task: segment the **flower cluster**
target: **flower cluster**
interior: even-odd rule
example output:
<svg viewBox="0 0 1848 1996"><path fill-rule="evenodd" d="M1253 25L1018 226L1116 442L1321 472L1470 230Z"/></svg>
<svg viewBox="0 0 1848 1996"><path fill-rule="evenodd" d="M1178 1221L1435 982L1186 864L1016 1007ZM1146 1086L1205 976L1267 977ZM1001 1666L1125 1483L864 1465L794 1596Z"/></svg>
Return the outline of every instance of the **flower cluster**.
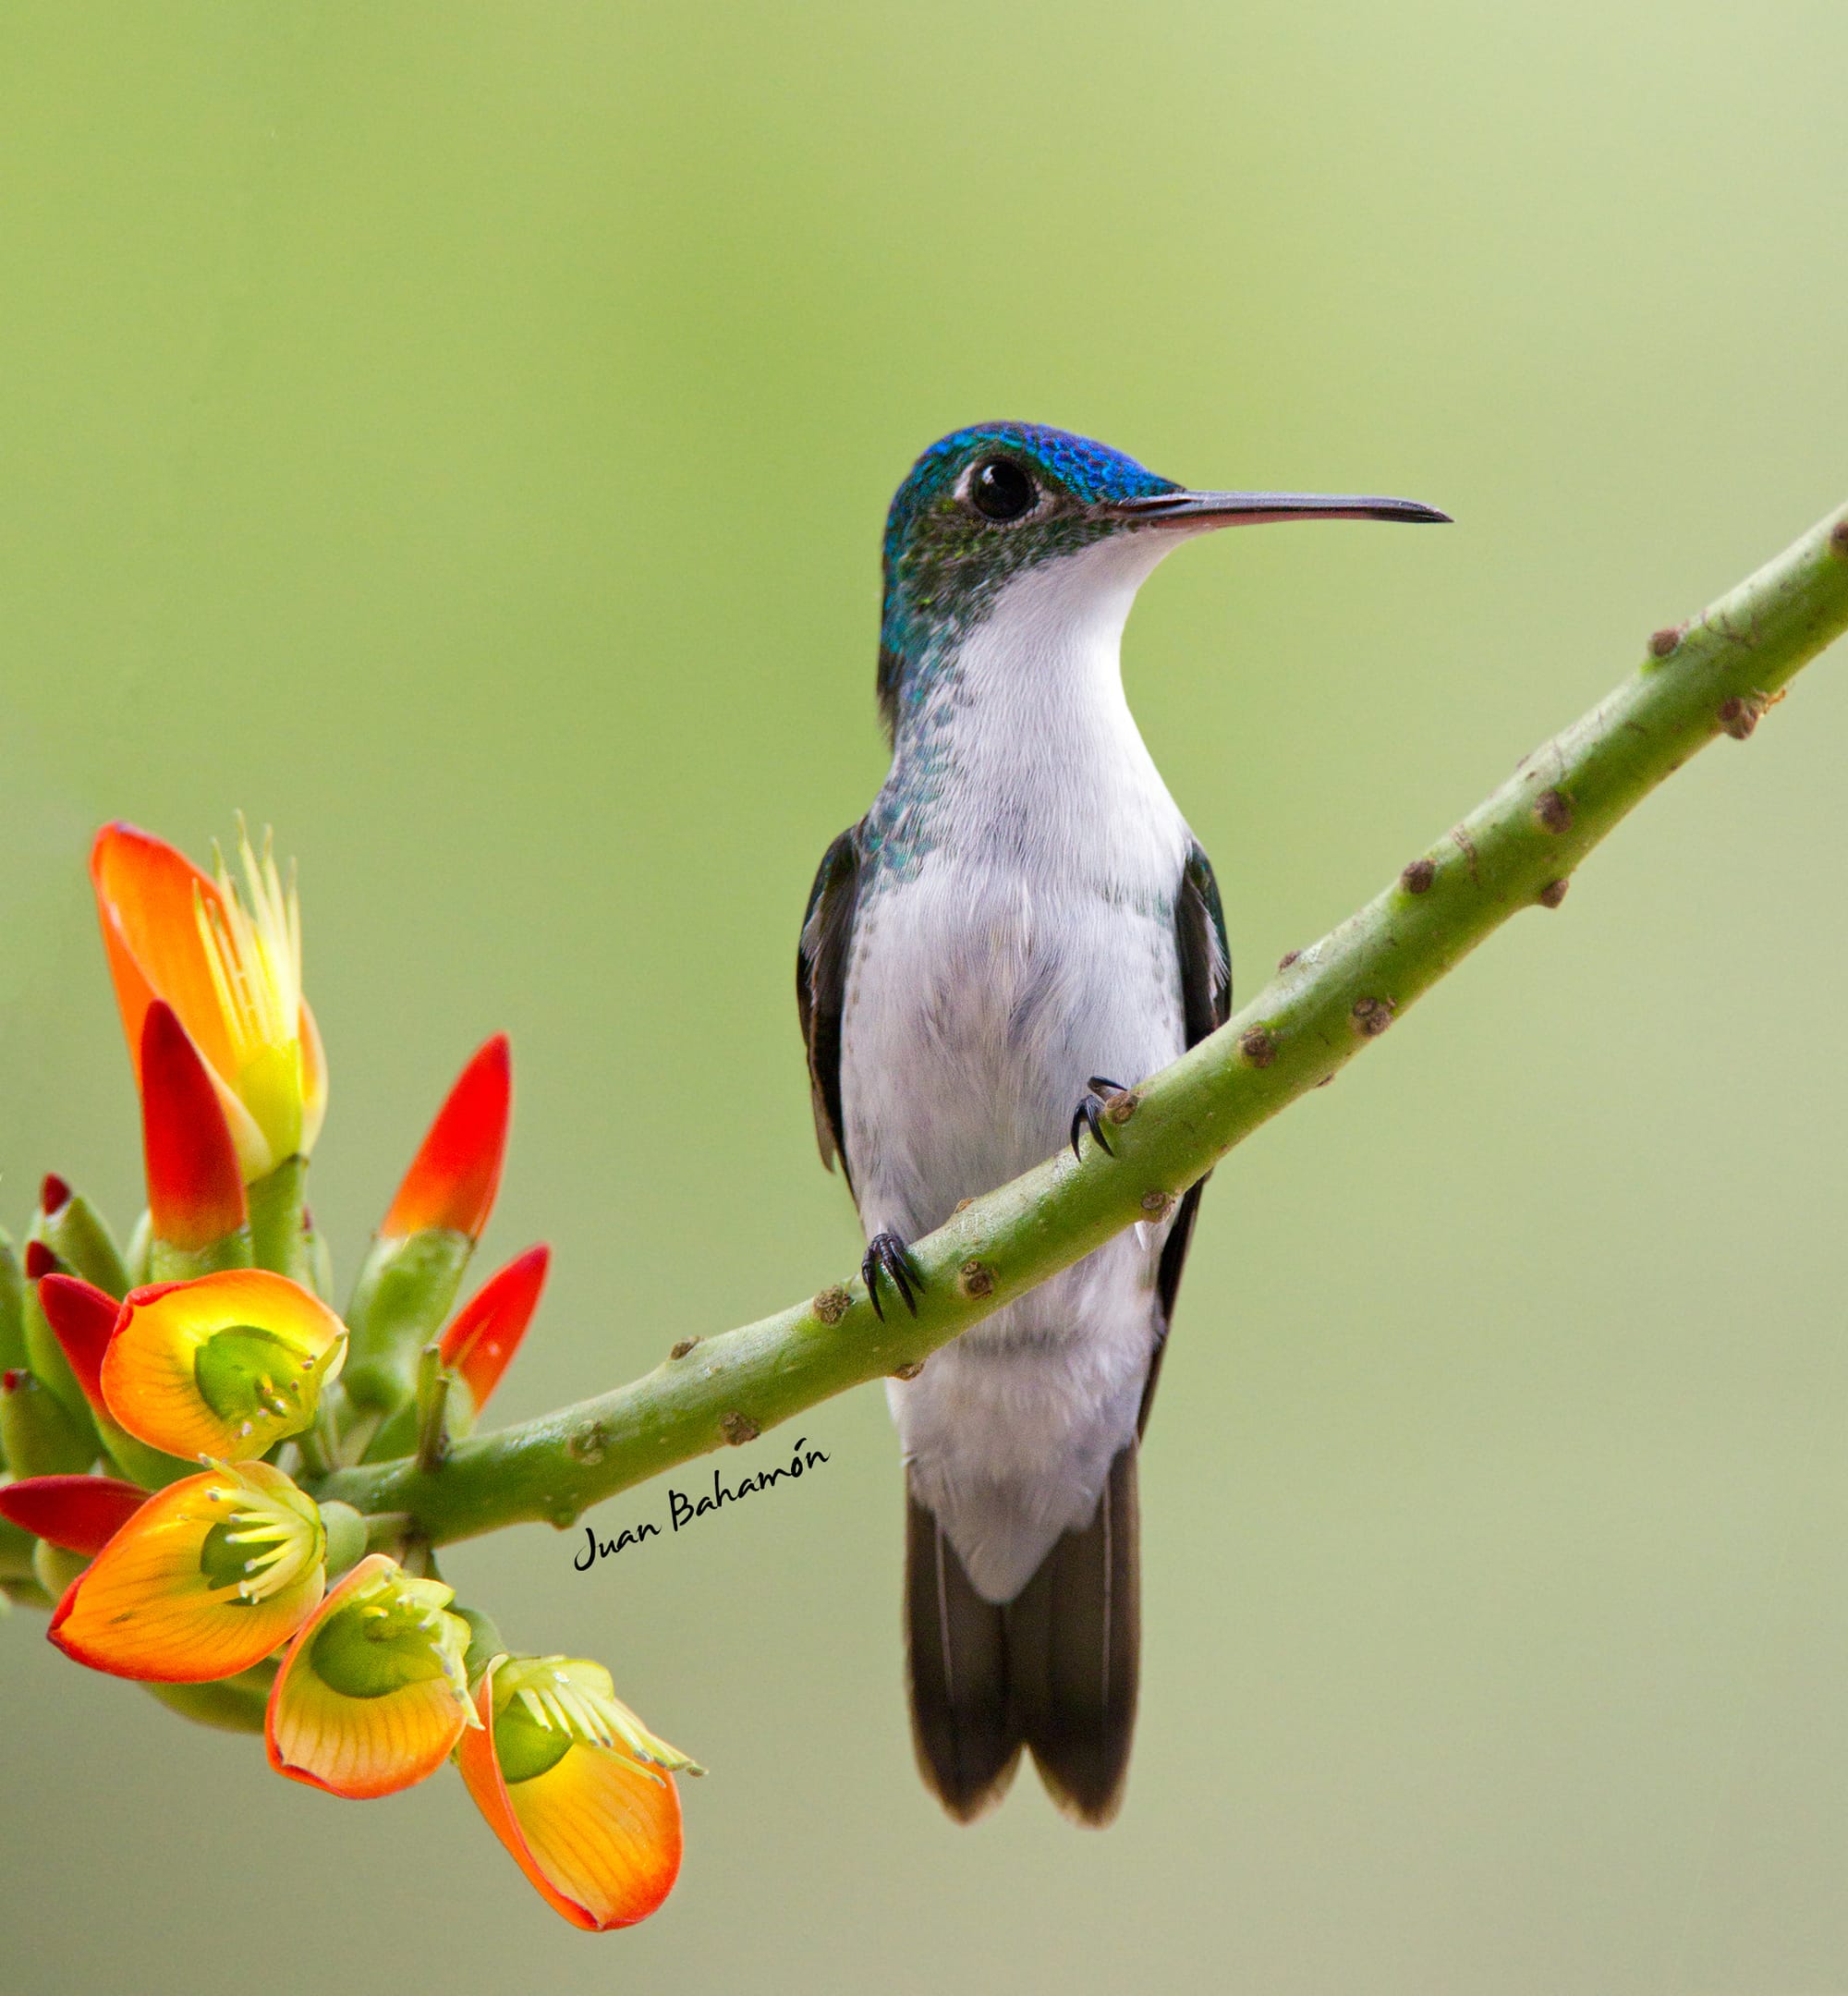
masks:
<svg viewBox="0 0 1848 1996"><path fill-rule="evenodd" d="M307 1161L326 1113L328 1066L301 984L301 928L295 883L240 835L241 889L221 860L209 877L160 840L119 824L99 834L91 863L103 933L140 1096L148 1208L124 1249L93 1207L59 1177L46 1177L22 1257L0 1233L0 1589L51 1610L49 1639L77 1662L142 1684L200 1722L262 1734L275 1771L345 1798L379 1797L422 1781L452 1759L479 1809L547 1904L578 1927L599 1931L645 1918L673 1888L682 1851L676 1773L699 1770L642 1726L596 1662L509 1653L487 1616L457 1605L414 1514L365 1516L322 1491L343 1466L409 1456L432 1475L478 1417L522 1340L546 1278L548 1249L533 1247L454 1308L498 1187L511 1104L508 1046L496 1037L469 1061L440 1112L370 1246L344 1315L332 1308L329 1256L304 1199Z"/></svg>

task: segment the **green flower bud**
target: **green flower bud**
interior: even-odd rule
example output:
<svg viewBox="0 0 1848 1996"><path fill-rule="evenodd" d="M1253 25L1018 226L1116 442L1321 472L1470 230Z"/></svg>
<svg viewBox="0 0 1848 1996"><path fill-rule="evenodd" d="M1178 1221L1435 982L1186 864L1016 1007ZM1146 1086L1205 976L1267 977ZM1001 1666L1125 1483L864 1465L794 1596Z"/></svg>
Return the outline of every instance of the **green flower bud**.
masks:
<svg viewBox="0 0 1848 1996"><path fill-rule="evenodd" d="M357 1564L367 1553L368 1527L365 1518L352 1506L331 1500L319 1505L326 1543L325 1564L330 1582L337 1578Z"/></svg>
<svg viewBox="0 0 1848 1996"><path fill-rule="evenodd" d="M20 1368L28 1364L23 1337L23 1308L25 1286L23 1271L12 1239L4 1228L0 1228L0 1370Z"/></svg>
<svg viewBox="0 0 1848 1996"><path fill-rule="evenodd" d="M61 1406L73 1429L87 1439L91 1458L96 1454L95 1425L90 1404L41 1305L36 1282L28 1279L21 1301L21 1328L28 1369ZM29 1247L26 1266L34 1274L46 1264L39 1258L52 1252L36 1239Z"/></svg>
<svg viewBox="0 0 1848 1996"><path fill-rule="evenodd" d="M346 1318L352 1336L345 1377L346 1395L357 1408L387 1414L414 1398L419 1354L436 1334L454 1302L474 1244L469 1235L446 1227L431 1227L406 1236L376 1235L359 1272Z"/></svg>
<svg viewBox="0 0 1848 1996"><path fill-rule="evenodd" d="M106 1223L82 1194L71 1192L60 1202L42 1209L32 1234L56 1255L65 1267L119 1300L129 1289L128 1270ZM62 1181L47 1180L47 1188L62 1186Z"/></svg>
<svg viewBox="0 0 1848 1996"><path fill-rule="evenodd" d="M10 1469L19 1478L85 1472L98 1453L93 1430L74 1422L64 1406L30 1369L11 1369L0 1380L0 1438Z"/></svg>

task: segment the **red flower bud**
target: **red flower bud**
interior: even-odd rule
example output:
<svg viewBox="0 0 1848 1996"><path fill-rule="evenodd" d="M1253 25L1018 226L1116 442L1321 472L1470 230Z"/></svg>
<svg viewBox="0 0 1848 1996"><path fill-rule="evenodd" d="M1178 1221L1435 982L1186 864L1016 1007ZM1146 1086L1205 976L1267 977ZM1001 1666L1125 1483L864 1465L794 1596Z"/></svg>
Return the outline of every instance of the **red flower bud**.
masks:
<svg viewBox="0 0 1848 1996"><path fill-rule="evenodd" d="M147 1500L148 1493L131 1483L103 1475L47 1475L0 1486L0 1515L55 1546L93 1558Z"/></svg>
<svg viewBox="0 0 1848 1996"><path fill-rule="evenodd" d="M236 1147L210 1072L172 1007L158 998L149 1004L141 1025L140 1077L142 1101L144 1160L154 1237L187 1252L201 1251L246 1223L247 1201Z"/></svg>
<svg viewBox="0 0 1848 1996"><path fill-rule="evenodd" d="M498 1188L507 1133L511 1089L509 1047L504 1033L488 1041L463 1069L429 1131L390 1208L380 1231L387 1236L403 1237L432 1228L444 1228L477 1239L485 1225Z"/></svg>
<svg viewBox="0 0 1848 1996"><path fill-rule="evenodd" d="M104 1408L100 1381L102 1363L121 1307L104 1292L78 1277L52 1272L38 1280L39 1303L82 1392L93 1408Z"/></svg>
<svg viewBox="0 0 1848 1996"><path fill-rule="evenodd" d="M516 1353L537 1306L549 1267L550 1248L542 1245L532 1248L495 1273L457 1314L440 1340L440 1358L467 1383L477 1411L483 1406Z"/></svg>

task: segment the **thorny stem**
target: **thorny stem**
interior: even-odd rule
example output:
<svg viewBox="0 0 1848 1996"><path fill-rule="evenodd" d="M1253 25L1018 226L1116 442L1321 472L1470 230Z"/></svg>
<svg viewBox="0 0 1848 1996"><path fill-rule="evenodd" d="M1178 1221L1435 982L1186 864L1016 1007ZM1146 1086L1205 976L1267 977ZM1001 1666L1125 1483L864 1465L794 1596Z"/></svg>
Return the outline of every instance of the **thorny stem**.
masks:
<svg viewBox="0 0 1848 1996"><path fill-rule="evenodd" d="M1687 627L1656 632L1639 666L1592 711L1525 760L1513 776L1338 928L1297 955L1228 1025L1136 1089L1127 1121L1112 1123L1115 1158L1063 1153L971 1204L912 1249L924 1282L917 1318L890 1306L881 1322L857 1282L733 1332L675 1345L676 1355L638 1381L534 1420L461 1442L438 1468L399 1461L336 1471L318 1492L369 1512L408 1511L428 1540L440 1544L527 1519L569 1527L585 1507L728 1442L744 1441L845 1389L915 1364L974 1323L1168 1203L1262 1124L1360 1053L1494 929L1528 907L1556 907L1577 863L1657 785L1721 734L1743 740L1793 674L1848 627L1848 507L1830 516Z"/></svg>

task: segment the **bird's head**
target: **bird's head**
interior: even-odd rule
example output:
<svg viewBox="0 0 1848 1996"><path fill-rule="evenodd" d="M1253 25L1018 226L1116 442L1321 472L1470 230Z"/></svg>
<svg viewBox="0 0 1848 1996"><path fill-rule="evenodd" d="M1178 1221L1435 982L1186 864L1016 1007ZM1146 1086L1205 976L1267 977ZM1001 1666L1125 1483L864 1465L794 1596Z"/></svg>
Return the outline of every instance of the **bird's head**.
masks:
<svg viewBox="0 0 1848 1996"><path fill-rule="evenodd" d="M892 501L883 544L884 592L879 688L882 714L892 727L909 668L944 639L954 643L988 617L1011 583L1056 563L1076 612L1089 599L1127 602L1137 584L1181 538L1224 526L1307 518L1443 521L1448 516L1413 501L1368 496L1189 490L1103 444L1048 426L994 421L960 430L936 442L918 458Z"/></svg>

